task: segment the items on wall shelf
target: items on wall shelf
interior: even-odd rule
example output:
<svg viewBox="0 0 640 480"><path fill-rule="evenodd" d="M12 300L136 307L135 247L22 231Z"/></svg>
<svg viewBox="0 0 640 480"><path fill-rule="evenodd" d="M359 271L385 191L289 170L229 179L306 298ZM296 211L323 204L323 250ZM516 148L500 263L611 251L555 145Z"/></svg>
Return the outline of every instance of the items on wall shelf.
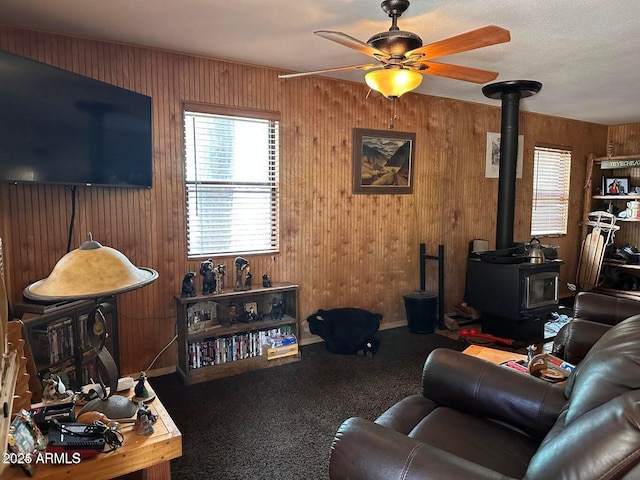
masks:
<svg viewBox="0 0 640 480"><path fill-rule="evenodd" d="M578 267L578 286L580 290L596 290L615 296L640 300L640 266L625 256L628 251L631 258L635 258L634 252L640 243L639 227L640 221L640 154L612 156L613 150L609 145L606 157L597 157L592 153L588 155L584 203L584 216L587 220L581 224L583 229L583 250ZM602 259L600 265L591 265L591 270L584 266L588 248L587 240L591 240L591 250L599 255L599 246L602 245ZM589 217L596 211L603 213L598 220L604 220L602 225L597 220ZM595 235L598 228L602 239ZM616 236L617 247L612 240Z"/></svg>

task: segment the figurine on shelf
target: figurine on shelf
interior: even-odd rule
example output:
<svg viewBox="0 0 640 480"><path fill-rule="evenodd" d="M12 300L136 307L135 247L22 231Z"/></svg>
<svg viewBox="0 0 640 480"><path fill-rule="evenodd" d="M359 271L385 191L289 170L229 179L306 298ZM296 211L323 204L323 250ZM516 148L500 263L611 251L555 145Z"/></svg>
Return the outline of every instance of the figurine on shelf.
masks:
<svg viewBox="0 0 640 480"><path fill-rule="evenodd" d="M237 323L238 318L237 314L236 305L235 303L230 303L229 306L229 320L231 325Z"/></svg>
<svg viewBox="0 0 640 480"><path fill-rule="evenodd" d="M274 297L271 303L272 307L271 311L269 315L270 315L271 320L279 320L283 318L284 314L282 301L276 297Z"/></svg>
<svg viewBox="0 0 640 480"><path fill-rule="evenodd" d="M150 421L148 417L142 416L136 419L135 425L137 429L136 431L138 435L142 435L149 436L154 433L154 428Z"/></svg>
<svg viewBox="0 0 640 480"><path fill-rule="evenodd" d="M254 309L252 309L243 312L238 316L237 321L241 323L249 323L254 322L258 320L258 316L257 315L253 310Z"/></svg>
<svg viewBox="0 0 640 480"><path fill-rule="evenodd" d="M152 424L157 420L157 415L153 415L146 405L142 402L138 402L138 409L135 423L137 428L137 433L140 435L150 435L154 433L154 429Z"/></svg>
<svg viewBox="0 0 640 480"><path fill-rule="evenodd" d="M144 416L145 417L152 423L155 423L157 419L157 415L153 414L150 410L148 406L142 401L138 401L138 410L136 416L138 419Z"/></svg>
<svg viewBox="0 0 640 480"><path fill-rule="evenodd" d="M250 266L248 265L247 265L245 273L244 290L250 290L251 288L252 278L252 274L250 270Z"/></svg>
<svg viewBox="0 0 640 480"><path fill-rule="evenodd" d="M203 283L202 294L205 295L214 293L216 286L215 284L216 282L214 271L214 265L212 260L208 258L208 260L201 262L200 269L200 274L203 278Z"/></svg>
<svg viewBox="0 0 640 480"><path fill-rule="evenodd" d="M236 257L234 262L236 270L236 281L235 285L234 290L239 291L248 290L244 281L243 280L243 275L245 271L249 268L249 262L245 258L241 257Z"/></svg>
<svg viewBox="0 0 640 480"><path fill-rule="evenodd" d="M215 285L215 289L214 293L219 294L223 293L223 282L225 274L225 265L219 263L214 269Z"/></svg>
<svg viewBox="0 0 640 480"><path fill-rule="evenodd" d="M143 370L140 375L134 388L134 391L136 398L145 399L149 397L149 393L146 387L145 382L146 378L146 374Z"/></svg>
<svg viewBox="0 0 640 480"><path fill-rule="evenodd" d="M272 283L267 273L264 273L262 276L262 284L264 288L268 288L272 287Z"/></svg>
<svg viewBox="0 0 640 480"><path fill-rule="evenodd" d="M49 377L43 380L42 397L44 403L68 399L74 396L74 393L70 390L68 390L59 376L52 373Z"/></svg>
<svg viewBox="0 0 640 480"><path fill-rule="evenodd" d="M181 297L191 297L196 296L196 290L195 285L193 279L195 275L195 272L189 271L183 279L182 284Z"/></svg>

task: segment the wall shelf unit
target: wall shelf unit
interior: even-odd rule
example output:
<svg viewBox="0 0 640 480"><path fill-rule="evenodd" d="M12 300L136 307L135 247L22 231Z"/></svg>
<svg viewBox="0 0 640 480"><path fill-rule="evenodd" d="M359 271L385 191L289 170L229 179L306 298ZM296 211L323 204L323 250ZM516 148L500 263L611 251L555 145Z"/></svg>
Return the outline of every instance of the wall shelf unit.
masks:
<svg viewBox="0 0 640 480"><path fill-rule="evenodd" d="M262 341L265 336L292 334L298 338L298 286L290 283L274 283L272 287L258 287L242 291L229 290L223 293L190 297L175 296L177 313L178 347L177 370L186 384L191 384L298 361L301 357L297 347L290 355L268 360Z"/></svg>
<svg viewBox="0 0 640 480"><path fill-rule="evenodd" d="M590 153L587 158L587 181L585 187L584 209L585 219L587 212L600 210L607 211L616 215L627 208L627 201L640 201L640 193L636 192L634 187L640 187L640 154L598 157ZM595 289L604 293L625 298L640 300L640 265L628 263L622 260L610 259L605 257L602 264L601 276ZM614 241L617 247L629 244L640 248L640 216L632 218L616 217L616 223L620 225L620 230L615 234ZM629 178L629 191L625 194L606 194L604 178L617 178Z"/></svg>

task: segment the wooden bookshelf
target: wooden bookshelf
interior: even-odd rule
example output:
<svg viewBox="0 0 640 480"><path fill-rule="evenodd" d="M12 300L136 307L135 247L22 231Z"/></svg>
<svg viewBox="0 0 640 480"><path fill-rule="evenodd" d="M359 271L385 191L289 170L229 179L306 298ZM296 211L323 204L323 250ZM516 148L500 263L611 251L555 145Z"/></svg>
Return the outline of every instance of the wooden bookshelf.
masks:
<svg viewBox="0 0 640 480"><path fill-rule="evenodd" d="M266 350L262 348L261 339L270 333L292 334L298 337L298 286L290 283L274 283L272 287L259 287L241 291L230 290L220 294L198 295L191 297L175 296L177 312L178 352L177 370L186 384L190 384L234 375L253 370L273 367L301 360L300 352L273 359L267 359ZM241 321L242 313L251 309L256 315L254 321ZM278 305L274 311L274 303Z"/></svg>

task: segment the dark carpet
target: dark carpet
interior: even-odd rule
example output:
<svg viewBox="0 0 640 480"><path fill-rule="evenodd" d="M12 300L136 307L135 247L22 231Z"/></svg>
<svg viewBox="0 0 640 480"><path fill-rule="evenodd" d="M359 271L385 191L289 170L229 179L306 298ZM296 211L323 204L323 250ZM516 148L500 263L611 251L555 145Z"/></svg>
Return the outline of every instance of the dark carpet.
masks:
<svg viewBox="0 0 640 480"><path fill-rule="evenodd" d="M183 456L171 462L172 478L183 480L195 479L220 480L247 480L276 478L280 480L328 479L328 461L332 439L341 423L352 415L374 419L400 399L419 391L421 374L425 358L434 349L440 347L462 350L468 345L436 334L423 335L413 334L404 327L379 331L380 349L373 358L354 355L338 355L328 352L323 343L301 347L302 361L193 385L184 385L176 374L152 378L150 382L183 435Z"/></svg>

